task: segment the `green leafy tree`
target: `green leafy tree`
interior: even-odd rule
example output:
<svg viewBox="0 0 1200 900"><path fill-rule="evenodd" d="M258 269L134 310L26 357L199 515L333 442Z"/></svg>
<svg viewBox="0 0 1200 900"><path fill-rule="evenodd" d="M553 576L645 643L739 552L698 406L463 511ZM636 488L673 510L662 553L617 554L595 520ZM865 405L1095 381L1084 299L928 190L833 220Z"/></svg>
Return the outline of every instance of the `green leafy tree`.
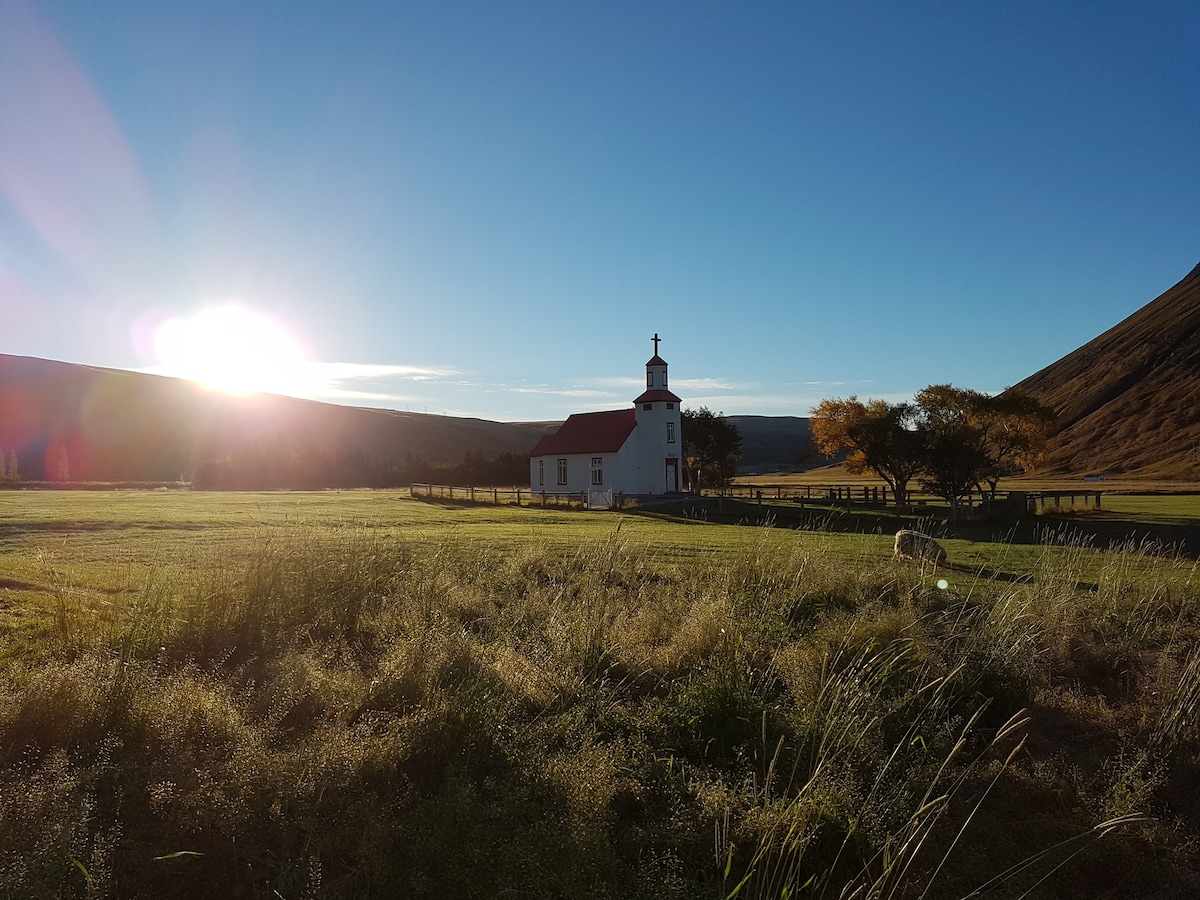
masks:
<svg viewBox="0 0 1200 900"><path fill-rule="evenodd" d="M924 437L918 429L919 422L915 405L906 403L892 404L882 400L869 400L864 403L854 395L845 399L826 399L810 412L810 424L816 449L828 457L848 450L844 465L847 471L857 475L869 469L885 481L891 489L899 507L907 504L908 484L924 469L926 456Z"/></svg>
<svg viewBox="0 0 1200 900"><path fill-rule="evenodd" d="M1055 411L1027 393L1010 388L999 394L985 399L980 408L975 411L975 423L981 428L989 462L983 478L994 497L1000 478L1035 470L1044 457L1048 439L1056 419Z"/></svg>
<svg viewBox="0 0 1200 900"><path fill-rule="evenodd" d="M953 517L957 510L957 501L975 487L982 493L985 482L994 497L1000 478L1034 468L1041 459L1054 418L1053 411L1025 393L1010 390L994 397L969 389L956 388L949 384L928 386L915 396L920 428L925 434L926 456L921 485L950 502Z"/></svg>
<svg viewBox="0 0 1200 900"><path fill-rule="evenodd" d="M736 426L729 422L721 412L714 413L705 406L697 410L683 410L681 414L682 443L689 490L698 494L703 487L724 488L734 476L741 453L742 439Z"/></svg>
<svg viewBox="0 0 1200 900"><path fill-rule="evenodd" d="M950 521L956 521L961 502L977 485L989 462L977 428L965 423L950 423L937 427L925 427L920 430L925 443L925 461L918 480L923 489L947 501L950 508Z"/></svg>

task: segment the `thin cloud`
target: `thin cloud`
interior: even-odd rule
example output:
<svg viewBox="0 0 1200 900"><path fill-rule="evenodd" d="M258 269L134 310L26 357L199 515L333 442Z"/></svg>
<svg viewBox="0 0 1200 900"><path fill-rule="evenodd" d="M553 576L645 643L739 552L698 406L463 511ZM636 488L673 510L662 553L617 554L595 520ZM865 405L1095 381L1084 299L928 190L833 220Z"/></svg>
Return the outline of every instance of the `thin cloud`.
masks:
<svg viewBox="0 0 1200 900"><path fill-rule="evenodd" d="M387 378L396 378L416 380L437 380L460 375L460 371L449 367L427 367L386 364L373 364L330 362L311 362L310 366L328 381L342 381Z"/></svg>
<svg viewBox="0 0 1200 900"><path fill-rule="evenodd" d="M410 403L419 399L411 396L388 393L361 391L355 391L336 388L328 388L318 392L308 399L321 400L367 400L383 402L403 402Z"/></svg>
<svg viewBox="0 0 1200 900"><path fill-rule="evenodd" d="M671 381L671 386L682 391L692 390L696 391L731 390L736 386L728 381L713 378L698 378L694 379L675 379Z"/></svg>
<svg viewBox="0 0 1200 900"><path fill-rule="evenodd" d="M520 387L511 387L506 389L516 393L546 395L590 399L601 399L608 400L614 397L612 392L581 388Z"/></svg>
<svg viewBox="0 0 1200 900"><path fill-rule="evenodd" d="M644 383L643 379L628 377L601 377L588 380L591 383L600 386L606 387L612 390L620 390L624 391L635 390Z"/></svg>

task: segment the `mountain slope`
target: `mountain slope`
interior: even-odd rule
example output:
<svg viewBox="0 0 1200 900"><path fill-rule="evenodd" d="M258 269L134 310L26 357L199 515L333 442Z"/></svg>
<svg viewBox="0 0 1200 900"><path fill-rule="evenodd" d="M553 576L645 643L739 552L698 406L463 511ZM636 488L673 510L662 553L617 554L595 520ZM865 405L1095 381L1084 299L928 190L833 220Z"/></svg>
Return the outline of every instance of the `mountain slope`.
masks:
<svg viewBox="0 0 1200 900"><path fill-rule="evenodd" d="M197 465L244 448L273 448L330 455L356 453L380 461L403 460L407 455L435 463L460 461L467 452L490 457L503 453L525 454L552 425L544 423L512 423L341 406L272 395L233 397L181 379L0 354L0 452L17 454L21 477L26 480L54 477L64 450L72 480L174 480L194 472Z"/></svg>
<svg viewBox="0 0 1200 900"><path fill-rule="evenodd" d="M1083 346L1016 385L1056 409L1059 418L1044 468L1051 473L1101 472L1188 478L1200 475L1194 456L1200 448L1200 268L1198 264L1184 279L1126 319Z"/></svg>
<svg viewBox="0 0 1200 900"><path fill-rule="evenodd" d="M804 469L826 464L824 459L810 460L802 464L800 460L811 434L808 418L787 416L731 415L726 417L729 422L737 427L742 440L740 470L752 470Z"/></svg>

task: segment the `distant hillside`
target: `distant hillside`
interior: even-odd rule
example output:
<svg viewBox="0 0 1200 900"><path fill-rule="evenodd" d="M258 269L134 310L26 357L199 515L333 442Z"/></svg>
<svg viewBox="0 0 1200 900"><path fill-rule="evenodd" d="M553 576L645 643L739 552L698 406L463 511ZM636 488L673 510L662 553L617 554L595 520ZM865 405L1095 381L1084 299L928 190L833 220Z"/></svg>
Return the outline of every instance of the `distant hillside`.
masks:
<svg viewBox="0 0 1200 900"><path fill-rule="evenodd" d="M1110 330L1016 385L1058 410L1058 423L1044 469L1052 473L1119 473L1178 478L1200 477L1200 298L1200 264L1183 280Z"/></svg>
<svg viewBox="0 0 1200 900"><path fill-rule="evenodd" d="M187 479L201 464L247 448L330 456L356 454L381 462L414 458L434 463L458 463L468 453L490 457L505 453L526 454L553 423L499 423L485 420L358 408L270 395L233 397L181 379L0 354L0 453L16 452L23 480L53 478L65 450L72 481L149 481Z"/></svg>
<svg viewBox="0 0 1200 900"><path fill-rule="evenodd" d="M15 451L23 481L54 479L64 450L71 481L189 481L202 464L248 451L334 458L355 454L379 463L416 459L435 464L457 464L468 453L489 458L506 453L526 455L542 436L557 429L559 422L504 423L478 419L342 406L272 395L232 396L180 379L26 357L0 354L0 452L6 460ZM742 471L796 468L810 431L806 417L728 416L743 437Z"/></svg>
<svg viewBox="0 0 1200 900"><path fill-rule="evenodd" d="M731 415L726 417L729 422L737 427L742 439L742 455L738 470L745 472L752 471L799 470L825 464L829 460L815 459L800 463L800 458L811 435L808 419L794 416L741 416Z"/></svg>

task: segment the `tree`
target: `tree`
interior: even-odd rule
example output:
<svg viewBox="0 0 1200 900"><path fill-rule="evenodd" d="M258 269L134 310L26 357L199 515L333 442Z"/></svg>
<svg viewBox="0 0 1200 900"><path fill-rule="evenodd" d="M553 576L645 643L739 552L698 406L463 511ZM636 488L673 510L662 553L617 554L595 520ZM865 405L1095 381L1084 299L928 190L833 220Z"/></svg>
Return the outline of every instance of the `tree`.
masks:
<svg viewBox="0 0 1200 900"><path fill-rule="evenodd" d="M1050 431L1056 419L1055 411L1025 392L1010 388L998 395L986 398L981 408L976 413L976 423L982 430L990 462L983 479L989 486L991 495L994 496L1000 478L1034 470L1043 460Z"/></svg>
<svg viewBox="0 0 1200 900"><path fill-rule="evenodd" d="M722 411L715 414L705 406L697 410L683 410L681 414L682 443L689 489L699 494L701 487L725 487L734 476L741 451L741 437L736 426L728 422Z"/></svg>
<svg viewBox="0 0 1200 900"><path fill-rule="evenodd" d="M845 450L849 451L844 464L847 471L857 474L869 469L885 481L892 490L898 506L907 504L908 484L924 467L925 449L922 436L917 429L917 412L914 406L906 403L890 404L883 400L870 400L864 403L853 395L846 399L826 399L810 412L810 423L816 448L828 457Z"/></svg>
<svg viewBox="0 0 1200 900"><path fill-rule="evenodd" d="M973 489L988 483L993 497L1000 478L1035 466L1044 452L1048 431L1054 420L1054 412L1029 395L1011 390L993 397L974 390L934 384L917 393L913 403L890 404L881 400L860 401L856 398L823 400L809 415L815 447L829 456L849 449L845 465L852 474L871 469L891 486L898 506L906 503L908 482L917 477L924 488L949 502L952 518L956 516L959 501Z"/></svg>
<svg viewBox="0 0 1200 900"><path fill-rule="evenodd" d="M926 463L920 480L924 488L948 501L952 519L956 517L959 500L974 488L984 492L982 485L987 482L993 497L1001 477L1035 466L1044 451L1047 433L1054 417L1053 411L1029 395L1011 390L1000 395L990 396L974 390L955 388L949 384L928 386L916 395L915 401L926 442Z"/></svg>
<svg viewBox="0 0 1200 900"><path fill-rule="evenodd" d="M925 462L918 479L923 489L947 501L950 508L950 521L956 520L960 501L978 485L982 473L987 469L989 461L980 439L979 430L968 424L954 422L937 427L923 426L921 432L925 442Z"/></svg>
<svg viewBox="0 0 1200 900"><path fill-rule="evenodd" d="M960 498L973 486L984 492L982 484L987 483L993 497L1000 478L1034 468L1043 456L1049 429L1054 420L1054 411L1031 396L1011 389L999 395L991 396L969 389L954 388L951 384L930 385L915 396L922 428L929 433L929 467L937 468L937 474L931 473L939 486L930 490L954 504L949 491L957 490ZM975 476L966 488L959 489L958 484L972 468Z"/></svg>

